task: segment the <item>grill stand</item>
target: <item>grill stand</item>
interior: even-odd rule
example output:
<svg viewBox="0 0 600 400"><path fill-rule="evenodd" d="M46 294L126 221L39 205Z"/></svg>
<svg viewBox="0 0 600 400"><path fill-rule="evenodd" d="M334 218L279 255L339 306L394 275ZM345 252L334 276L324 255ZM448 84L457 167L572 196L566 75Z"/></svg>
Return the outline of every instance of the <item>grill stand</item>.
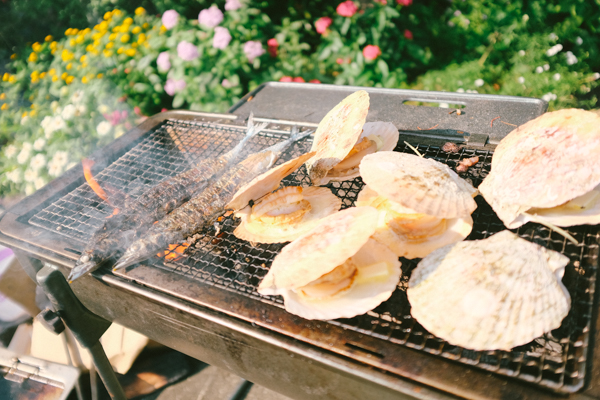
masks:
<svg viewBox="0 0 600 400"><path fill-rule="evenodd" d="M76 297L63 275L59 270L46 265L37 274L37 281L44 291L54 307L55 311L46 309L38 316L47 328L58 334L64 330L65 325L70 329L80 344L89 351L95 366L111 398L115 400L126 400L125 394L99 341L100 338L110 326L110 322L89 311ZM60 323L62 319L64 325Z"/></svg>

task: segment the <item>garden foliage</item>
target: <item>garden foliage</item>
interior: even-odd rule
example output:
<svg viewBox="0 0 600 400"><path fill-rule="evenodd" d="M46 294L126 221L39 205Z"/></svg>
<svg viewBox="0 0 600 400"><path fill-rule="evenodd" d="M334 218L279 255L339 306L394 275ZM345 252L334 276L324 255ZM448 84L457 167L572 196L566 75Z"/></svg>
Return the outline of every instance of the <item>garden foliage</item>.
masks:
<svg viewBox="0 0 600 400"><path fill-rule="evenodd" d="M155 1L87 0L56 2L39 1L40 9L51 9L60 3L56 27L63 23L74 24L66 30L46 32L54 35L39 35L36 43L18 47L11 55L0 83L0 194L33 192L84 158L96 147L110 142L147 116L171 108L222 112L259 84L273 80L398 88L502 94L545 98L553 109L571 107L594 108L597 102L600 64L600 2L579 0L522 1L368 0L357 1L293 0L275 2L170 0ZM21 10L17 1L0 3L14 12ZM69 4L85 4L83 14L81 6L69 15Z"/></svg>

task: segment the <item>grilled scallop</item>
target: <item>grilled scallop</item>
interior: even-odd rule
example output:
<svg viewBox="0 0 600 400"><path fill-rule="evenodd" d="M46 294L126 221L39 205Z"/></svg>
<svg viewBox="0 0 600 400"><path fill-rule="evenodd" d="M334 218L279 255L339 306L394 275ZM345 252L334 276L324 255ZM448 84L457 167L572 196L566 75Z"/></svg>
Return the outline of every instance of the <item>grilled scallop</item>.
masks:
<svg viewBox="0 0 600 400"><path fill-rule="evenodd" d="M569 109L547 113L515 129L502 140L494 152L491 171L479 187L481 193L508 228L516 228L533 219L549 222L554 225L565 226L600 223L600 116L592 112L575 109Z"/></svg>
<svg viewBox="0 0 600 400"><path fill-rule="evenodd" d="M412 273L407 290L412 316L430 332L452 344L475 350L507 350L526 343L560 326L570 307L570 296L561 281L568 258L560 253L549 250L520 238L509 231L503 231L487 239L474 241L465 241L435 250L421 261Z"/></svg>
<svg viewBox="0 0 600 400"><path fill-rule="evenodd" d="M478 192L447 166L430 159L426 159L408 154L391 152L382 152L364 158L360 166L361 177L366 184L357 199L357 206L372 206L380 211L379 223L373 238L388 246L397 256L413 259L423 257L439 247L462 240L471 232L473 221L470 214L475 210L476 204L472 197Z"/></svg>
<svg viewBox="0 0 600 400"><path fill-rule="evenodd" d="M370 238L376 228L378 212L373 207L355 207L333 214L321 220L320 224L285 247L275 258L268 273L258 288L259 293L265 295L283 295L286 311L308 319L324 319L347 318L362 314L374 308L387 299L396 288L401 274L400 263L394 253L384 245Z"/></svg>

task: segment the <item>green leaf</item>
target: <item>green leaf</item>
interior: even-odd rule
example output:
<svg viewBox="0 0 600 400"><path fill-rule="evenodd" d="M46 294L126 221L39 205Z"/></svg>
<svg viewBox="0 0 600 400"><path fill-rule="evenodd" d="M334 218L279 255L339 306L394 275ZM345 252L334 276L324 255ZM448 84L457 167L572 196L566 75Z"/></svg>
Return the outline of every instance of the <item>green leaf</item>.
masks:
<svg viewBox="0 0 600 400"><path fill-rule="evenodd" d="M150 65L150 63L154 60L155 56L154 54L150 54L140 59L138 63L138 68L141 70L143 70Z"/></svg>
<svg viewBox="0 0 600 400"><path fill-rule="evenodd" d="M178 93L174 96L172 105L174 109L180 108L183 104L185 100L183 95L182 93Z"/></svg>
<svg viewBox="0 0 600 400"><path fill-rule="evenodd" d="M340 32L342 35L346 35L351 25L351 18L346 18L342 27L340 30Z"/></svg>
<svg viewBox="0 0 600 400"><path fill-rule="evenodd" d="M377 62L377 66L381 72L384 78L388 76L389 74L389 69L387 64L383 59L379 59Z"/></svg>
<svg viewBox="0 0 600 400"><path fill-rule="evenodd" d="M151 88L150 85L149 85L145 83L135 83L133 87L134 92L142 93L147 92L149 92Z"/></svg>

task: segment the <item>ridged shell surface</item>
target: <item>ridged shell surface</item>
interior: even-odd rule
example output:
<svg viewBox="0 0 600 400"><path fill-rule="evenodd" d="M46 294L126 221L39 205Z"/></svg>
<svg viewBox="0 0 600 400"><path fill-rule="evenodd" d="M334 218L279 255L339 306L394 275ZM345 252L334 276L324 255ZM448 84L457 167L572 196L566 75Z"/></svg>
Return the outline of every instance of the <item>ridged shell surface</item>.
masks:
<svg viewBox="0 0 600 400"><path fill-rule="evenodd" d="M561 280L569 260L566 256L524 240L509 231L503 231L487 239L462 242L435 250L421 261L412 273L407 291L412 316L431 333L455 345L475 350L507 350L526 343L560 326L570 307L570 297Z"/></svg>
<svg viewBox="0 0 600 400"><path fill-rule="evenodd" d="M442 218L451 218L468 216L476 209L477 205L473 198L477 192L475 188L459 176L446 165L431 159L422 158L415 155L395 152L380 152L364 157L360 165L360 174L364 182L379 194L419 213Z"/></svg>

